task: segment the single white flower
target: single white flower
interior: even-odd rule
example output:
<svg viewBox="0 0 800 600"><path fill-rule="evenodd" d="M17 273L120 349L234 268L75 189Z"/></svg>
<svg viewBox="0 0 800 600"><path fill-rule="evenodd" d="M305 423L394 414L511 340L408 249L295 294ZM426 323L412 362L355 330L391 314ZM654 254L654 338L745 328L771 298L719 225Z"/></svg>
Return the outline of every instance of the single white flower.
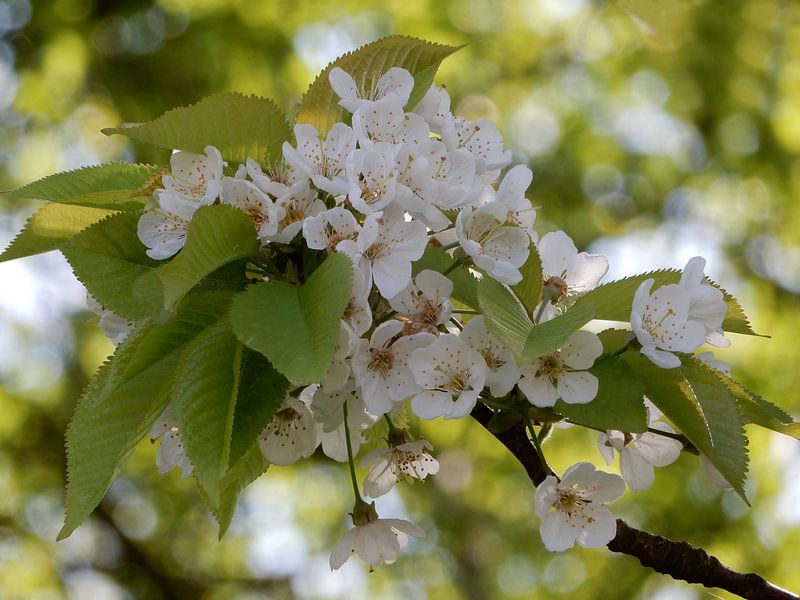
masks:
<svg viewBox="0 0 800 600"><path fill-rule="evenodd" d="M303 234L309 248L313 249L333 251L340 242L345 239L356 240L361 228L352 212L343 207L335 207L305 219L302 226Z"/></svg>
<svg viewBox="0 0 800 600"><path fill-rule="evenodd" d="M368 279L373 281L383 297L388 299L396 295L410 283L412 274L411 264L423 256L427 242L427 232L424 224L416 221L406 221L402 212L386 210L368 215L356 240L344 240L338 244L337 251L347 254L356 266L364 271Z"/></svg>
<svg viewBox="0 0 800 600"><path fill-rule="evenodd" d="M538 358L531 363L520 367L523 376L517 385L532 405L542 407L552 407L559 398L569 404L579 404L588 403L596 397L598 390L598 380L593 374L586 372L603 352L602 344L596 334L586 331L576 331L567 340L562 348L551 355Z"/></svg>
<svg viewBox="0 0 800 600"><path fill-rule="evenodd" d="M396 167L393 157L384 156L380 151L370 149L366 150L361 149L353 152L348 159L346 169L348 189L347 198L354 209L365 215L384 209L388 205L397 197L397 176Z"/></svg>
<svg viewBox="0 0 800 600"><path fill-rule="evenodd" d="M148 204L137 225L137 234L139 239L149 249L145 252L149 257L158 260L169 258L181 250L185 243L192 217L201 204L194 201L161 189L154 192L154 197Z"/></svg>
<svg viewBox="0 0 800 600"><path fill-rule="evenodd" d="M247 158L245 165L240 166L235 176L243 180L246 174L260 190L274 199L285 195L293 185L301 182L307 176L293 168L282 159L277 166L270 167L264 172L258 162L251 158Z"/></svg>
<svg viewBox="0 0 800 600"><path fill-rule="evenodd" d="M312 455L320 443L319 430L311 413L305 403L299 399L287 394L280 407L275 413L272 420L265 428L259 438L259 444L263 455L272 464L284 466L297 462L301 457L306 458Z"/></svg>
<svg viewBox="0 0 800 600"><path fill-rule="evenodd" d="M403 443L395 447L377 449L370 452L363 457L360 464L361 467L370 469L364 481L363 488L366 495L373 498L377 498L389 492L401 477L423 480L429 475L439 473L439 462L429 454L433 447L424 438L416 441Z"/></svg>
<svg viewBox="0 0 800 600"><path fill-rule="evenodd" d="M201 205L208 205L218 198L221 191L220 183L223 175L223 167L227 164L222 159L220 152L214 146L205 146L205 155L194 154L180 151L173 153L170 159L171 173L163 177L162 182L166 190L170 193L188 200L192 200Z"/></svg>
<svg viewBox="0 0 800 600"><path fill-rule="evenodd" d="M318 196L316 191L309 185L308 181L302 181L290 187L286 194L276 199L275 205L284 211L284 215L278 223L277 233L266 237L270 241L281 243L290 243L302 229L305 219L315 216L325 210L325 204Z"/></svg>
<svg viewBox="0 0 800 600"><path fill-rule="evenodd" d="M108 337L115 347L120 345L127 337L134 327L134 321L129 321L112 312L98 302L87 292L87 305L88 309L99 316L98 326L103 330L104 334Z"/></svg>
<svg viewBox="0 0 800 600"><path fill-rule="evenodd" d="M706 328L702 323L689 319L690 293L686 288L676 284L663 285L651 294L650 292L655 280L651 278L644 281L637 290L634 297L631 316L632 329L642 347L641 352L660 368L677 368L682 362L673 352L691 352L705 342Z"/></svg>
<svg viewBox="0 0 800 600"><path fill-rule="evenodd" d="M706 262L701 256L690 259L683 271L679 284L690 293L689 320L701 322L706 329L706 342L718 347L730 347L730 340L725 338L722 328L722 323L727 313L728 308L721 290L705 282L704 270Z"/></svg>
<svg viewBox="0 0 800 600"><path fill-rule="evenodd" d="M339 105L354 114L358 109L368 108L375 102L387 97L395 97L399 100L401 107L407 103L414 86L414 81L409 71L398 67L392 68L375 80L362 80L359 87L352 76L339 67L334 67L329 74L329 81L334 92L340 99Z"/></svg>
<svg viewBox="0 0 800 600"><path fill-rule="evenodd" d="M193 467L186 454L177 424L172 417L168 407L151 429L149 436L152 443L160 439L161 443L157 451L156 460L157 467L160 473L165 473L177 466L182 470L181 478L185 478L193 472Z"/></svg>
<svg viewBox="0 0 800 600"><path fill-rule="evenodd" d="M486 328L484 315L472 317L464 327L460 337L465 341L483 357L488 369L488 373L485 385L489 388L492 395L497 398L501 397L510 392L521 377L521 373L515 364L511 350L507 347Z"/></svg>
<svg viewBox="0 0 800 600"><path fill-rule="evenodd" d="M521 228L506 224L507 208L499 202L490 202L474 210L468 207L461 210L456 218L456 234L461 248L470 256L477 267L483 269L493 279L512 286L523 279L519 269L529 257L529 237Z"/></svg>
<svg viewBox="0 0 800 600"><path fill-rule="evenodd" d="M362 270L356 269L353 273L353 286L350 298L342 316L342 321L348 325L352 330L355 337L360 337L364 335L372 325L373 318L369 300L371 289L371 285Z"/></svg>
<svg viewBox="0 0 800 600"><path fill-rule="evenodd" d="M655 476L654 467L663 467L673 463L679 458L683 446L678 440L648 431L641 433L630 434L615 430L611 430L598 436L598 449L608 465L613 462L615 451L620 454L620 471L627 486L634 492L645 490L652 486ZM668 433L674 433L673 429L659 420L662 414L649 400L647 404L649 428L655 429Z"/></svg>
<svg viewBox="0 0 800 600"><path fill-rule="evenodd" d="M457 335L445 334L438 337L432 344L414 351L409 362L410 368L418 385L423 389L412 398L412 410L422 419L433 419L442 415L445 419L461 418L470 413L475 406L486 381L488 370L482 356Z"/></svg>
<svg viewBox="0 0 800 600"><path fill-rule="evenodd" d="M353 130L343 123L336 123L331 129L324 141L313 126L306 124L295 125L294 132L297 144L295 148L285 141L282 148L285 161L294 169L305 174L317 188L334 195L347 193L347 185L344 176L345 162L356 146L356 139Z"/></svg>
<svg viewBox="0 0 800 600"><path fill-rule="evenodd" d="M351 371L349 359L355 350L358 338L354 334L352 329L345 321L340 321L340 331L331 361L328 372L325 377L320 383L324 391L331 392L342 388L347 382L350 376Z"/></svg>
<svg viewBox="0 0 800 600"><path fill-rule="evenodd" d="M466 149L476 158L477 174L482 175L487 183L494 181L502 168L508 165L511 161L511 151L504 149L503 138L493 123L485 118L471 123L464 118L445 115L443 121L442 138L449 151L457 149Z"/></svg>
<svg viewBox="0 0 800 600"><path fill-rule="evenodd" d="M389 320L378 326L373 333L369 342L363 339L359 340L351 361L351 365L368 411L378 416L388 413L394 407L394 403L402 401L409 396L419 390L409 366L410 357L415 350L432 342L435 337L428 333L420 333L409 336L401 336L404 324L397 320Z"/></svg>
<svg viewBox="0 0 800 600"><path fill-rule="evenodd" d="M572 239L562 231L556 231L545 234L539 242L537 248L541 258L543 275L546 285L550 284L561 290L561 296L554 301L565 298L568 294L582 294L596 287L602 278L608 272L609 264L607 258L602 255L578 252Z"/></svg>
<svg viewBox="0 0 800 600"><path fill-rule="evenodd" d="M536 515L542 518L540 533L545 546L549 551L563 551L572 547L576 541L584 547L603 547L616 536L616 521L611 512L602 505L621 497L625 489L625 484L619 476L596 470L594 466L586 462L579 462L568 469L560 482L555 476L549 475L537 489L535 495Z"/></svg>
<svg viewBox="0 0 800 600"><path fill-rule="evenodd" d="M253 183L245 180L226 177L221 182L222 194L222 203L235 206L250 216L258 233L258 238L263 242L276 234L280 220L285 217L285 208L275 203Z"/></svg>
<svg viewBox="0 0 800 600"><path fill-rule="evenodd" d="M409 521L398 519L383 519L379 518L372 507L369 518L356 523L354 527L345 532L333 548L330 557L330 567L332 571L338 569L355 553L373 568L381 563L392 564L397 558L401 549L408 544L409 536L420 538L425 536L425 531Z"/></svg>
<svg viewBox="0 0 800 600"><path fill-rule="evenodd" d="M413 283L408 286L400 293L389 300L390 307L409 322L404 332L408 334L423 331L437 334L439 326L447 322L451 317L452 304L449 299L453 289L453 283L450 279L438 272L430 270L423 270L415 278Z"/></svg>
<svg viewBox="0 0 800 600"><path fill-rule="evenodd" d="M403 112L403 102L396 96L388 96L373 103L367 107L361 107L353 115L353 128L360 148L368 148L379 146L388 151L395 150L398 145L403 144L417 145L429 139L430 131L428 125L423 118L416 114Z"/></svg>

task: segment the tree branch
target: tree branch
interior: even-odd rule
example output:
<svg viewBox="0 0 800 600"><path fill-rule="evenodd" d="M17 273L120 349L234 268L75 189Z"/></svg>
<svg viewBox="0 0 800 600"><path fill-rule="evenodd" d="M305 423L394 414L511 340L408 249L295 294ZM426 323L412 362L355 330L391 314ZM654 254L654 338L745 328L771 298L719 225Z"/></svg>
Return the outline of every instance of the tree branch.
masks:
<svg viewBox="0 0 800 600"><path fill-rule="evenodd" d="M748 600L800 600L799 596L773 585L755 573L741 574L725 566L715 557L683 541L678 542L631 527L618 518L616 536L607 545L610 550L635 557L645 566L676 579L726 590ZM524 424L520 423L505 431L495 433L490 431L512 454L524 468L535 487L543 482L549 473L547 468L541 461L527 435ZM490 409L479 403L471 414L486 430L493 413Z"/></svg>

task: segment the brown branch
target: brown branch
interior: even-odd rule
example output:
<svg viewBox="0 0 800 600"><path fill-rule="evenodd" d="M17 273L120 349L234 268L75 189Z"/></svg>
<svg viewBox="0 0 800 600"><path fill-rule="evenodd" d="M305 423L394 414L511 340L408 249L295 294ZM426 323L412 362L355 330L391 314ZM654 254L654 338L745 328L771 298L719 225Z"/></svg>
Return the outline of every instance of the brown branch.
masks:
<svg viewBox="0 0 800 600"><path fill-rule="evenodd" d="M618 518L616 536L607 544L610 550L635 557L645 566L676 579L723 589L746 599L769 600L800 600L799 596L773 585L755 573L741 574L725 566L715 557L708 554L702 549L696 548L685 542L678 542L631 527ZM541 461L527 435L524 425L518 424L503 432L490 432L506 447L525 469L534 486L538 486L548 475L547 468ZM492 414L490 409L479 403L471 414L487 431Z"/></svg>

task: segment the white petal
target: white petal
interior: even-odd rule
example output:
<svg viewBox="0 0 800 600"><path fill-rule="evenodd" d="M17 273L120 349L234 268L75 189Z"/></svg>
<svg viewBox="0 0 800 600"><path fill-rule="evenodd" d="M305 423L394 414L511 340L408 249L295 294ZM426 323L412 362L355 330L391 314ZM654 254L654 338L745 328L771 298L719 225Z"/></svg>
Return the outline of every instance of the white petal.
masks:
<svg viewBox="0 0 800 600"><path fill-rule="evenodd" d="M635 492L641 491L651 487L654 481L654 466L649 462L639 453L629 446L624 447L620 455L620 470L625 481L630 489Z"/></svg>
<svg viewBox="0 0 800 600"><path fill-rule="evenodd" d="M680 359L673 353L659 350L654 347L643 347L640 352L648 357L656 366L667 369L678 368L681 364Z"/></svg>
<svg viewBox="0 0 800 600"><path fill-rule="evenodd" d="M679 458L682 449L682 445L680 441L664 436L649 432L640 435L632 444L638 453L642 455L646 460L655 466L659 467L663 467L673 463Z"/></svg>
<svg viewBox="0 0 800 600"><path fill-rule="evenodd" d="M581 370L589 369L593 365L595 360L603 353L603 347L597 335L588 331L576 331L567 340L560 353L561 359L570 367L574 369Z"/></svg>
<svg viewBox="0 0 800 600"><path fill-rule="evenodd" d="M532 405L542 407L552 407L559 397L559 393L547 377L524 376L517 384L519 388Z"/></svg>
<svg viewBox="0 0 800 600"><path fill-rule="evenodd" d="M581 531L577 524L569 518L567 514L559 510L546 514L542 519L540 527L540 535L545 546L548 550L556 552L564 551L573 547L574 543Z"/></svg>
<svg viewBox="0 0 800 600"><path fill-rule="evenodd" d="M357 529L354 527L344 533L334 546L330 556L329 563L331 570L338 570L355 552L355 548Z"/></svg>
<svg viewBox="0 0 800 600"><path fill-rule="evenodd" d="M586 509L584 515L585 525L582 529L577 539L578 543L584 547L593 548L603 547L616 536L616 521L612 514L608 509L598 506L593 506ZM592 522L588 522L590 518Z"/></svg>
<svg viewBox="0 0 800 600"><path fill-rule="evenodd" d="M569 404L584 404L589 402L595 398L597 394L599 385L597 377L590 373L583 371L577 372L568 372L563 374L558 377L556 385L558 394L563 401Z"/></svg>

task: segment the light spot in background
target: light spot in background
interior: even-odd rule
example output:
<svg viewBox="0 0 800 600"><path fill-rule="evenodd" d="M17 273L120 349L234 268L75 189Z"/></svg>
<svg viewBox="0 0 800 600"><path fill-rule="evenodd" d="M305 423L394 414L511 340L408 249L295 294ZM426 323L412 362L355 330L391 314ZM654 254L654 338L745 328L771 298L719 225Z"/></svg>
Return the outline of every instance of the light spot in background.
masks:
<svg viewBox="0 0 800 600"><path fill-rule="evenodd" d="M505 559L500 565L497 571L496 578L499 587L506 595L525 597L539 583L539 579L537 566L530 557L522 554L512 554Z"/></svg>
<svg viewBox="0 0 800 600"><path fill-rule="evenodd" d="M443 490L452 494L460 493L467 487L472 479L473 473L473 465L469 455L461 450L453 448L444 450L437 456L440 466L439 473L433 479L434 483Z"/></svg>
<svg viewBox="0 0 800 600"><path fill-rule="evenodd" d="M566 554L562 554L548 561L544 574L544 582L546 587L550 590L559 593L568 593L578 588L584 581L587 575L586 568L582 559L575 555Z"/></svg>
<svg viewBox="0 0 800 600"><path fill-rule="evenodd" d="M355 600L366 599L371 597L368 591L365 569L358 562L358 558L351 558L339 570L332 572L329 565L329 554L308 557L303 563L301 568L291 579L292 590L299 598L317 599L324 600L328 599L351 598Z"/></svg>
<svg viewBox="0 0 800 600"><path fill-rule="evenodd" d="M682 584L673 584L659 585L658 589L651 592L646 592L641 595L642 600L646 599L649 600L698 600L699 596L695 591Z"/></svg>
<svg viewBox="0 0 800 600"><path fill-rule="evenodd" d="M610 194L618 194L624 191L624 183L622 175L617 168L608 164L598 163L589 167L585 172L582 179L582 187L586 195L594 200Z"/></svg>
<svg viewBox="0 0 800 600"><path fill-rule="evenodd" d="M578 60L588 62L598 61L605 57L612 49L614 40L602 21L592 18L587 18L573 24L567 31L568 39L568 46L573 57Z"/></svg>
<svg viewBox="0 0 800 600"><path fill-rule="evenodd" d="M652 70L645 69L638 71L631 76L630 81L631 88L634 95L640 102L656 106L660 106L666 103L670 95L670 89L668 85L660 75Z"/></svg>
<svg viewBox="0 0 800 600"><path fill-rule="evenodd" d="M785 289L795 293L800 293L800 246L786 246L773 235L765 234L754 239L747 248L746 255L750 267L759 275L770 279Z"/></svg>
<svg viewBox="0 0 800 600"><path fill-rule="evenodd" d="M448 14L454 25L465 32L478 32L483 33L500 31L506 28L507 15L505 5L494 0L460 0L449 5Z"/></svg>
<svg viewBox="0 0 800 600"><path fill-rule="evenodd" d="M531 99L520 105L510 120L509 127L510 138L507 142L516 153L521 153L528 159L543 155L553 150L560 139L561 134L559 121L555 114L543 106L535 104Z"/></svg>
<svg viewBox="0 0 800 600"><path fill-rule="evenodd" d="M302 529L292 522L277 521L267 526L261 525L254 533L249 542L245 562L248 569L253 575L266 578L287 577L301 570L308 558L308 549Z"/></svg>
<svg viewBox="0 0 800 600"><path fill-rule="evenodd" d="M313 22L300 27L293 39L294 50L308 69L312 73L317 73L339 56L360 46L376 39L386 32L382 25L379 13L369 12L363 12L333 23Z"/></svg>
<svg viewBox="0 0 800 600"><path fill-rule="evenodd" d="M719 131L719 138L725 150L733 154L746 155L752 154L758 150L760 142L760 137L758 128L752 119L747 115L743 113L738 113L731 116L721 123Z"/></svg>
<svg viewBox="0 0 800 600"><path fill-rule="evenodd" d="M106 600L128 600L130 597L126 590L114 582L112 578L91 569L81 569L83 570L72 571L64 575L65 584L69 598L77 600L87 598L94 598Z"/></svg>
<svg viewBox="0 0 800 600"><path fill-rule="evenodd" d="M4 0L0 2L0 35L20 29L26 25L30 19L32 14L32 9L29 0Z"/></svg>
<svg viewBox="0 0 800 600"><path fill-rule="evenodd" d="M552 26L572 20L578 13L587 9L588 4L587 0L538 0L534 2L523 2L522 7L526 22L531 29L541 34L552 35Z"/></svg>

